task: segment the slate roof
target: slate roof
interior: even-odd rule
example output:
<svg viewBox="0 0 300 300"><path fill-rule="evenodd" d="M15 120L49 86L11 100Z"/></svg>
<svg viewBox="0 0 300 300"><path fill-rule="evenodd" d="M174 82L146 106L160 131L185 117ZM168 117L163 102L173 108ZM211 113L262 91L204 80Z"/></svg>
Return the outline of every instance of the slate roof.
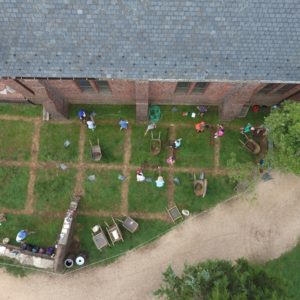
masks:
<svg viewBox="0 0 300 300"><path fill-rule="evenodd" d="M0 0L0 26L1 30L0 55L0 77L60 77L64 78L77 77L127 79L172 80L195 81L259 80L270 82L300 82L300 0L196 0L192 1L176 0L49 0Z"/></svg>

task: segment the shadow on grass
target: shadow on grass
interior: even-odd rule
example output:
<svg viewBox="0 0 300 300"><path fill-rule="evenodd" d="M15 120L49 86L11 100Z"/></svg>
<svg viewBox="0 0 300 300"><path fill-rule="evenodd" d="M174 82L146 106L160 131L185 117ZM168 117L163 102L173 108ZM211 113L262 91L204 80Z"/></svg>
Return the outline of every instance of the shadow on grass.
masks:
<svg viewBox="0 0 300 300"><path fill-rule="evenodd" d="M78 105L71 105L70 110L70 118L74 119L78 118L77 114L80 109L83 109L88 113L96 112L95 120L99 120L103 119L108 120L116 120L116 121L120 118L124 118L134 122L135 118L135 113L136 109L135 105L105 105L82 104Z"/></svg>
<svg viewBox="0 0 300 300"><path fill-rule="evenodd" d="M41 117L42 115L42 106L40 105L25 104L21 103L16 104L12 103L0 103L0 114L3 115L26 116L24 117Z"/></svg>

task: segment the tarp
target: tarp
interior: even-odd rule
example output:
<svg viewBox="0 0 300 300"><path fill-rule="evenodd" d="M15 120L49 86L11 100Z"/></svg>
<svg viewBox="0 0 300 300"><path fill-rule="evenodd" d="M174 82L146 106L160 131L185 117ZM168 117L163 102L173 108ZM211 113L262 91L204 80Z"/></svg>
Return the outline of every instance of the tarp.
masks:
<svg viewBox="0 0 300 300"><path fill-rule="evenodd" d="M160 107L156 105L151 105L149 108L149 118L152 123L156 123L160 120L161 116L161 114Z"/></svg>
<svg viewBox="0 0 300 300"><path fill-rule="evenodd" d="M19 231L16 237L16 241L19 242L20 242L25 239L28 235L28 232L26 230L23 230Z"/></svg>

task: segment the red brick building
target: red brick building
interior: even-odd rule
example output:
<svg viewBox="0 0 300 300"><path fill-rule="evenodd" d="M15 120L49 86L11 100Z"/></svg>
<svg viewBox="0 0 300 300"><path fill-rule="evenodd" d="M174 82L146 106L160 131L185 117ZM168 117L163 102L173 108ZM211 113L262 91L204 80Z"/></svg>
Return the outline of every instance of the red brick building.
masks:
<svg viewBox="0 0 300 300"><path fill-rule="evenodd" d="M136 105L137 109L137 117L141 120L145 118L147 111L148 104L198 104L213 105L219 107L222 118L227 119L242 116L246 108L253 104L270 105L277 103L284 99L291 98L296 100L300 100L300 84L273 84L251 83L246 82L242 83L202 82L175 82L141 81L115 80L106 81L92 80L64 80L12 79L0 79L0 91L3 91L8 85L8 93L0 95L1 101L27 102L28 100L34 103L42 104L45 108L55 118L66 116L68 111L67 107L69 103L76 104L82 103L105 104L129 104ZM10 92L12 88L14 92Z"/></svg>
<svg viewBox="0 0 300 300"><path fill-rule="evenodd" d="M297 14L299 3L290 1L282 6L281 1L271 0L250 3L246 1L222 3L218 1L149 1L132 1L121 3L113 1L104 7L98 0L96 4L83 4L78 1L49 1L49 3L29 3L25 6L5 2L0 13L1 27L6 29L2 37L6 44L0 47L0 101L32 102L42 104L53 118L67 117L69 103L129 104L136 105L137 120L146 120L148 104L201 104L218 106L222 118L226 120L243 116L251 104L271 105L288 98L300 100L300 50L299 33L300 23Z"/></svg>

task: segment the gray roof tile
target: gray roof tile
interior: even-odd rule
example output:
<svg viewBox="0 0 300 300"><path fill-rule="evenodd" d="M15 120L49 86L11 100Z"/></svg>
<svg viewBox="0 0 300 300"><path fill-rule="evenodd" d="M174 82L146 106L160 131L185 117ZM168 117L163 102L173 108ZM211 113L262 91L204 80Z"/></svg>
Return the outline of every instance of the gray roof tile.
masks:
<svg viewBox="0 0 300 300"><path fill-rule="evenodd" d="M228 0L224 1L212 0L175 1L167 0L133 0L129 1L97 0L27 0L25 4L10 0L1 0L0 20L1 32L0 57L0 76L19 77L23 76L38 77L76 77L169 80L251 80L293 82L300 82L300 0L239 0Z"/></svg>

